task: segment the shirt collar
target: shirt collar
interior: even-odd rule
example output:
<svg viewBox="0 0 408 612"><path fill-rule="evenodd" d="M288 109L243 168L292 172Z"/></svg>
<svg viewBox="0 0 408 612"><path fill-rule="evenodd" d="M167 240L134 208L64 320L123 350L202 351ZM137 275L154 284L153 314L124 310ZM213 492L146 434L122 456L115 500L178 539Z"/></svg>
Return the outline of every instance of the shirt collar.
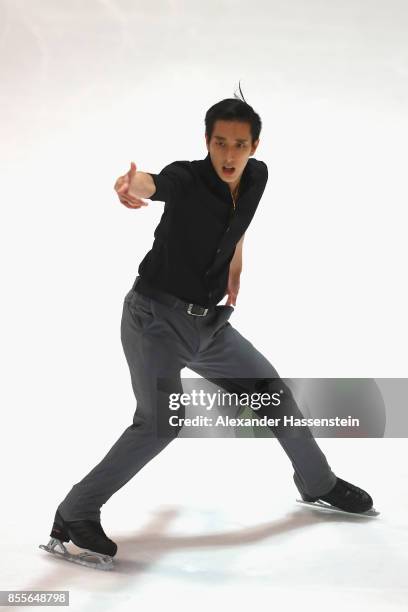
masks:
<svg viewBox="0 0 408 612"><path fill-rule="evenodd" d="M231 192L228 184L219 177L212 163L209 152L206 157L202 160L200 165L201 175L210 188L219 195L230 201L231 197ZM250 164L250 160L248 160L241 177L240 182L240 187L239 192L242 193L252 181L252 174Z"/></svg>

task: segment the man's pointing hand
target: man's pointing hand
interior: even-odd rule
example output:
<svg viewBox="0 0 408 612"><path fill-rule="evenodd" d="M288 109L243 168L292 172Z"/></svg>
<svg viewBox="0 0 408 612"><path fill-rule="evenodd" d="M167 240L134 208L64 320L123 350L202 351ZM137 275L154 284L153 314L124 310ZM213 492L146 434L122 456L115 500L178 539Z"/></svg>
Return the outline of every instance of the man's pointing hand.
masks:
<svg viewBox="0 0 408 612"><path fill-rule="evenodd" d="M124 175L119 177L115 183L114 188L118 195L120 202L129 208L139 208L143 206L148 206L148 203L138 197L133 195L131 191L135 181L136 177L137 169L135 163L131 162L130 170Z"/></svg>

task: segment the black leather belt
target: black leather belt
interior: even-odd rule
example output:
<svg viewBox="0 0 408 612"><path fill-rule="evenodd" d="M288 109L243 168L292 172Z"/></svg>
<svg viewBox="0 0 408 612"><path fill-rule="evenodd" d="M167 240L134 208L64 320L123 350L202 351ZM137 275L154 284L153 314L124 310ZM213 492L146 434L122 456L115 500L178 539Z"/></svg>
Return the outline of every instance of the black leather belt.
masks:
<svg viewBox="0 0 408 612"><path fill-rule="evenodd" d="M150 285L147 281L139 276L137 276L132 288L133 290L168 306L178 308L183 310L189 314L195 316L205 316L215 308L213 307L204 307L197 304L187 302L179 298Z"/></svg>

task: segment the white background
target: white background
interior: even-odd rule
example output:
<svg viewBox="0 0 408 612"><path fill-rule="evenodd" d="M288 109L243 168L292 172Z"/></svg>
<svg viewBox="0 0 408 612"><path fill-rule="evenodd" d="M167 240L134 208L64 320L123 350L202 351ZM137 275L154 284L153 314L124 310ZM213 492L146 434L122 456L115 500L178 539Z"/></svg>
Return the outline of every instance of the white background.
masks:
<svg viewBox="0 0 408 612"><path fill-rule="evenodd" d="M179 440L147 466L103 508L103 527L119 545L117 573L108 575L57 561L37 548L47 542L55 508L70 488L101 459L132 419L135 403L119 333L123 300L151 243L164 206L155 201L142 210L130 210L119 204L112 186L133 159L140 170L156 172L173 160L205 158L204 114L212 104L235 93L239 79L245 98L263 118L261 141L255 156L269 164L269 182L245 240L241 289L231 323L268 357L282 377L407 377L406 272L408 5L402 0L163 1L99 0L1 0L0 9L1 254L2 438L1 589L70 589L72 610L126 609L143 601L143 611L167 604L182 609L232 606L237 610L278 605L290 610L329 606L333 610L392 610L406 607L407 479L405 440L319 440L335 473L371 492L382 519L360 522L350 518L317 517L296 505L290 464L275 440ZM212 533L222 538L206 545L199 539Z"/></svg>

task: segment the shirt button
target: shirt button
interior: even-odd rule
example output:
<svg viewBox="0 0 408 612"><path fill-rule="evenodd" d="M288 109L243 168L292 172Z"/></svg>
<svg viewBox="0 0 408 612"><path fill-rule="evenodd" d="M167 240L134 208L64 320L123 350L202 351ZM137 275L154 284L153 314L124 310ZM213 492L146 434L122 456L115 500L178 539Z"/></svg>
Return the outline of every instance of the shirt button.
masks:
<svg viewBox="0 0 408 612"><path fill-rule="evenodd" d="M209 292L208 295L210 298L212 297L213 293L211 292Z"/></svg>
<svg viewBox="0 0 408 612"><path fill-rule="evenodd" d="M226 230L226 232L230 231L230 226L228 226Z"/></svg>
<svg viewBox="0 0 408 612"><path fill-rule="evenodd" d="M221 250L219 247L216 252L217 253L219 253Z"/></svg>
<svg viewBox="0 0 408 612"><path fill-rule="evenodd" d="M205 272L205 276L208 276L209 274L209 270L206 270Z"/></svg>

